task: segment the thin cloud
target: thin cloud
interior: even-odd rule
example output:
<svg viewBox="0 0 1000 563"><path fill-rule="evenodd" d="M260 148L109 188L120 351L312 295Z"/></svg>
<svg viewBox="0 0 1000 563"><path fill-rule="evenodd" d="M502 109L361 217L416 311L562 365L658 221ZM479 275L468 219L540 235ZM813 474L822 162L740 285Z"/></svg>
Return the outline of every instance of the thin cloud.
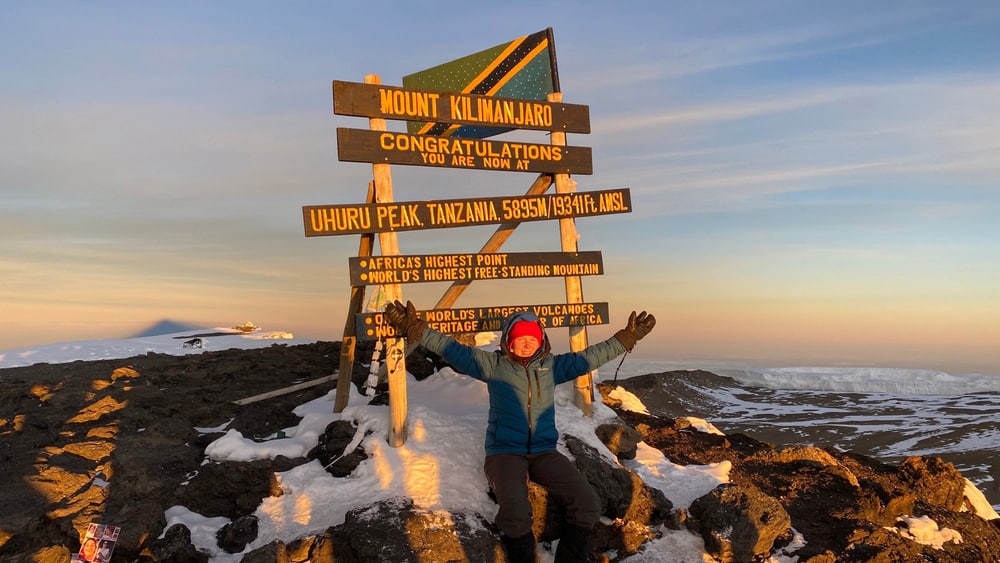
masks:
<svg viewBox="0 0 1000 563"><path fill-rule="evenodd" d="M602 134L635 133L644 129L659 129L671 125L710 123L731 121L842 102L847 99L870 95L873 91L873 87L845 87L804 92L777 98L762 98L744 101L725 101L716 103L692 105L678 110L655 113L645 113L594 119L594 129Z"/></svg>
<svg viewBox="0 0 1000 563"><path fill-rule="evenodd" d="M642 213L677 213L703 205L745 205L776 194L815 191L842 185L884 185L886 190L904 190L907 183L919 185L933 176L950 180L961 178L964 185L950 190L953 196L994 181L1000 171L1000 160L995 158L1000 142L995 132L1000 126L1000 84L990 75L953 75L888 84L846 85L834 88L818 87L774 97L693 105L653 115L628 115L599 120L594 128L606 152L603 171L649 196L670 194L669 200L642 207ZM728 133L730 124L766 116L744 141L733 142ZM688 134L676 136L680 128Z"/></svg>
<svg viewBox="0 0 1000 563"><path fill-rule="evenodd" d="M837 106L846 111L853 111L857 108L848 104L863 102L872 106L896 107L895 113L907 110L917 111L930 105L929 100L935 100L936 106L953 113L961 113L971 124L980 119L994 120L1000 116L1000 85L994 78L981 75L952 75L883 83L844 85L814 85L807 88L782 88L780 92L738 92L729 94L739 99L724 99L716 102L691 104L659 113L639 112L595 117L593 129L600 134L633 134L648 129L661 130L668 125L714 124L809 109ZM929 119L934 119L934 115L923 114L916 123ZM970 103L976 106L975 111L969 112Z"/></svg>
<svg viewBox="0 0 1000 563"><path fill-rule="evenodd" d="M846 9L834 14L815 14L806 24L800 16L783 24L776 16L765 30L744 32L747 22L760 22L759 18L738 21L738 29L724 29L711 35L698 29L655 29L656 37L649 37L645 45L656 45L640 53L631 53L624 49L601 53L592 53L582 58L590 63L603 60L600 71L579 71L573 85L586 95L599 90L640 88L651 83L761 64L802 59L815 56L891 44L944 29L960 27L967 24L1000 19L997 10L986 7L970 6L961 13L932 6L905 5L901 8L888 8L866 2L861 10ZM637 63L621 62L639 60L648 52L657 52L657 60ZM800 3L793 3L778 11L792 13L799 9Z"/></svg>

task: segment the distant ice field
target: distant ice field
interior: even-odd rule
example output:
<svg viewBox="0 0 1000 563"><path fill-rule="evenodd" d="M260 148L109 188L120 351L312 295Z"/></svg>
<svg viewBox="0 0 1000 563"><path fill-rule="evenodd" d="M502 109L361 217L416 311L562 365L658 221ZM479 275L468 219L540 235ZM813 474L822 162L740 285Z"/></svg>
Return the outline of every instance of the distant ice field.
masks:
<svg viewBox="0 0 1000 563"><path fill-rule="evenodd" d="M984 492L995 509L1000 505L1000 375L971 374L955 375L929 370L881 368L736 368L729 366L711 369L712 377L692 371L660 380L658 388L638 396L652 414L669 417L692 416L706 419L726 434L739 432L780 445L791 444L810 444L868 455L894 464L911 455L936 455L952 463ZM682 369L676 362L626 361L619 370L618 380L642 374L657 373ZM605 382L614 378L614 364L601 371L599 378Z"/></svg>

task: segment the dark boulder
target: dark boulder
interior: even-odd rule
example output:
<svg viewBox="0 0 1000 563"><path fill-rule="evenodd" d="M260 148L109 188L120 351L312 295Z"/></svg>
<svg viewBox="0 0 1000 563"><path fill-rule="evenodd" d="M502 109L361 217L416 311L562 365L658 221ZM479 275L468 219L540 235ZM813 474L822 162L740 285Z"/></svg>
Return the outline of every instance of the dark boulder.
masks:
<svg viewBox="0 0 1000 563"><path fill-rule="evenodd" d="M147 544L138 559L143 562L172 563L206 563L209 559L209 555L196 549L192 544L190 530L182 524L175 524L166 530L162 538L153 539Z"/></svg>
<svg viewBox="0 0 1000 563"><path fill-rule="evenodd" d="M329 424L323 434L319 436L317 445L308 452L306 458L318 460L328 472L337 477L345 477L351 474L361 461L368 457L360 445L346 453L346 449L355 438L358 430L350 421L338 420Z"/></svg>
<svg viewBox="0 0 1000 563"><path fill-rule="evenodd" d="M651 530L662 524L668 524L674 521L672 504L660 490L647 486L638 475L618 465L614 465L593 448L574 436L564 435L566 446L574 457L575 464L594 489L601 503L603 516L613 522L610 526L599 524L593 538L595 547L602 550L614 550L624 553L634 553L640 549L642 543L654 535ZM550 539L548 535L540 534L539 539Z"/></svg>
<svg viewBox="0 0 1000 563"><path fill-rule="evenodd" d="M898 465L897 474L903 485L912 489L914 495L923 502L943 508L950 511L957 511L962 510L965 504L965 495L966 480L951 463L945 461L938 457L931 457L907 457Z"/></svg>
<svg viewBox="0 0 1000 563"><path fill-rule="evenodd" d="M197 474L185 485L181 486L177 492L176 504L182 505L205 517L223 517L234 519L253 513L263 498L271 496L280 496L282 492L275 474L276 470L274 460L255 460L248 462L226 461L206 464L199 469Z"/></svg>
<svg viewBox="0 0 1000 563"><path fill-rule="evenodd" d="M217 545L228 553L239 553L243 551L248 544L256 539L258 534L258 520L256 516L252 515L247 515L236 519L220 528L216 535Z"/></svg>
<svg viewBox="0 0 1000 563"><path fill-rule="evenodd" d="M328 529L327 533L333 545L332 552L336 562L381 563L389 561L400 563L422 563L430 561L498 561L503 557L499 539L491 524L476 514L433 512L419 509L408 499L391 499L347 512L344 524Z"/></svg>
<svg viewBox="0 0 1000 563"><path fill-rule="evenodd" d="M637 430L625 424L617 423L607 423L599 425L595 430L595 433L604 445L620 460L629 460L634 459L637 453L637 444L643 440L642 434Z"/></svg>
<svg viewBox="0 0 1000 563"><path fill-rule="evenodd" d="M708 553L722 562L747 563L767 557L774 549L776 539L789 532L791 519L779 502L754 487L724 484L696 500L691 504L688 526L702 535Z"/></svg>

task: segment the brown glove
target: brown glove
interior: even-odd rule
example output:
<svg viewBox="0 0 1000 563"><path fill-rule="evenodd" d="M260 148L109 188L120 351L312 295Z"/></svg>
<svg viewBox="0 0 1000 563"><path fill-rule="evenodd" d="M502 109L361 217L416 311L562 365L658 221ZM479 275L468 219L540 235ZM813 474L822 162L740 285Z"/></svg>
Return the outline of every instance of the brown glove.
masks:
<svg viewBox="0 0 1000 563"><path fill-rule="evenodd" d="M644 311L638 314L634 310L630 316L627 324L625 328L618 331L615 336L625 347L627 351L631 352L637 342L649 333L655 325L656 321L654 316Z"/></svg>
<svg viewBox="0 0 1000 563"><path fill-rule="evenodd" d="M415 307L410 300L404 305L398 300L386 305L385 312L386 318L391 325L395 327L398 333L414 343L418 341L422 336L426 325L424 321L417 316Z"/></svg>

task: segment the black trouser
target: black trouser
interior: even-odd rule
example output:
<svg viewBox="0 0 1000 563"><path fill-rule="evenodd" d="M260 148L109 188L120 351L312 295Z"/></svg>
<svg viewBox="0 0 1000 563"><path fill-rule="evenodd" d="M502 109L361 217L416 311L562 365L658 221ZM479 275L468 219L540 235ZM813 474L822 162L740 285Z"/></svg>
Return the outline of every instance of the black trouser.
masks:
<svg viewBox="0 0 1000 563"><path fill-rule="evenodd" d="M502 454L487 456L484 465L486 475L498 499L499 509L495 523L502 532L513 539L532 532L532 514L528 496L528 479L545 488L550 496L565 507L567 523L589 530L595 525L600 516L600 501L585 477L579 472L571 461L556 450L535 454Z"/></svg>

